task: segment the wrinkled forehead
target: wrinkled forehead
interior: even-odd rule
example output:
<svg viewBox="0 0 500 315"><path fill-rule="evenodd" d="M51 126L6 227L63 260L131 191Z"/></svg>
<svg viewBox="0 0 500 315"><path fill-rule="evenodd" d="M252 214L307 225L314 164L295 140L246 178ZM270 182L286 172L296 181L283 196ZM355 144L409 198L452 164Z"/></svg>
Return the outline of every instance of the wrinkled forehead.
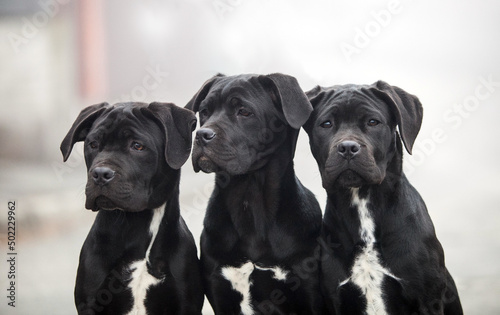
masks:
<svg viewBox="0 0 500 315"><path fill-rule="evenodd" d="M395 119L390 106L376 95L366 86L347 86L345 87L328 91L326 96L322 102L322 106L319 113L324 113L329 112L334 109L337 111L352 115L361 115L365 113L377 112L392 120Z"/></svg>
<svg viewBox="0 0 500 315"><path fill-rule="evenodd" d="M233 97L241 97L247 99L262 99L268 96L264 88L258 79L258 75L240 75L236 76L224 77L214 83L207 97L213 99L224 100Z"/></svg>
<svg viewBox="0 0 500 315"><path fill-rule="evenodd" d="M148 133L158 135L160 132L160 128L153 122L149 118L145 116L141 110L141 108L145 108L148 104L136 103L125 103L115 105L103 113L94 123L91 130L91 134L110 135L114 135L118 137L126 137Z"/></svg>

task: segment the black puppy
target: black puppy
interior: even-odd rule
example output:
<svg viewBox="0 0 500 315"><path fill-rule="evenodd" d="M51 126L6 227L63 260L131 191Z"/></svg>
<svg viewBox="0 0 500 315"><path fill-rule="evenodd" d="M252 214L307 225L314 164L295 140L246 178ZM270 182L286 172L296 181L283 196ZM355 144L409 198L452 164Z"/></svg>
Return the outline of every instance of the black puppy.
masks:
<svg viewBox="0 0 500 315"><path fill-rule="evenodd" d="M88 171L88 180L86 188L86 207L98 213L81 251L75 290L75 302L79 314L200 314L203 302L203 293L197 252L193 237L180 214L179 203L179 190L180 168L188 158L191 148L191 134L197 121L192 112L172 104L152 103L120 103L112 106L104 103L85 108L77 118L60 147L66 162L75 142L84 141L85 159Z"/></svg>
<svg viewBox="0 0 500 315"><path fill-rule="evenodd" d="M283 74L261 75L216 76L207 81L186 107L199 113L201 129L197 131L192 157L195 171L216 172L216 187L212 194L207 208L201 240L201 257L203 277L207 296L216 314L287 314L291 313L314 314L321 312L323 303L320 293L318 274L319 247L317 241L320 234L321 220L321 210L313 194L302 185L294 174L293 159L299 129L309 116L312 108L306 96L294 78Z"/></svg>
<svg viewBox="0 0 500 315"><path fill-rule="evenodd" d="M372 85L346 85L327 88L317 87L307 93L315 110L304 127L309 135L312 152L318 163L324 187L328 195L322 234L329 244L337 244L323 253L321 280L330 313L351 314L461 314L462 310L454 282L445 266L443 249L436 237L433 224L421 197L408 181L402 171L402 140L409 154L421 126L423 111L418 98L380 80ZM399 127L400 136L395 127Z"/></svg>

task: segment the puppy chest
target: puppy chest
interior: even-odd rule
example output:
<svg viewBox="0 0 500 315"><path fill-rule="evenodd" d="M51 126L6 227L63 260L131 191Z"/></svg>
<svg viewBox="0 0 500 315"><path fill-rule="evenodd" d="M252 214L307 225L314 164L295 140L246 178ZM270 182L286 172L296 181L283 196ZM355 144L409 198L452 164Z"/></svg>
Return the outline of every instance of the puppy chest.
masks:
<svg viewBox="0 0 500 315"><path fill-rule="evenodd" d="M151 238L143 259L133 261L128 267L129 278L128 287L131 291L133 303L132 308L126 315L141 314L147 314L145 302L148 295L148 291L156 287L165 280L163 271L164 267L162 262L155 259L150 260L151 249L156 239L164 213L164 209L163 207L155 209L150 223L149 230Z"/></svg>
<svg viewBox="0 0 500 315"><path fill-rule="evenodd" d="M353 189L352 206L357 210L360 224L359 235L364 244L363 248L359 252L354 259L350 272L350 277L341 283L340 286L349 282L354 284L359 288L366 300L366 314L371 315L387 314L384 295L384 278L389 277L399 281L399 279L395 276L385 267L382 264L379 253L376 248L375 227L375 223L372 214L368 208L369 198L360 198L357 189Z"/></svg>
<svg viewBox="0 0 500 315"><path fill-rule="evenodd" d="M263 307L259 301L262 300L262 295L268 298L276 294L277 284L285 285L289 277L290 272L282 267L276 266L264 266L249 261L237 267L229 266L221 267L221 274L224 279L230 283L231 289L239 293L241 296L239 303L241 313L247 315L260 313L259 309ZM265 291L269 289L274 289L269 292Z"/></svg>
<svg viewBox="0 0 500 315"><path fill-rule="evenodd" d="M383 285L384 279L389 272L380 264L377 251L371 246L367 246L355 259L351 269L351 275L349 281L356 285L361 291L366 300L367 307L366 312L368 314L386 314L384 299Z"/></svg>

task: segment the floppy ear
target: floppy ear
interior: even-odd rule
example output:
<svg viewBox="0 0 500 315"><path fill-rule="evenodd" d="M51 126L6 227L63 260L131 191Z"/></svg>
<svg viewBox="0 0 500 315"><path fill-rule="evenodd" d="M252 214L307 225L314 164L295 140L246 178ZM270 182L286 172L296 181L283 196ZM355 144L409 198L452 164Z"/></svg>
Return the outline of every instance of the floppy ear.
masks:
<svg viewBox="0 0 500 315"><path fill-rule="evenodd" d="M378 81L369 87L376 95L380 97L390 105L396 118L402 140L407 150L411 155L413 145L421 126L423 117L423 109L421 103L417 97L406 92L398 87L389 85L389 84L383 81Z"/></svg>
<svg viewBox="0 0 500 315"><path fill-rule="evenodd" d="M313 108L317 107L316 106L321 100L323 98L325 89L322 87L318 85L312 89L306 92L305 93L309 100Z"/></svg>
<svg viewBox="0 0 500 315"><path fill-rule="evenodd" d="M60 145L60 149L63 155L64 162L68 159L71 152L74 144L77 142L85 140L86 137L91 127L94 122L105 110L109 105L109 104L105 102L98 104L89 106L83 109L78 116L70 129Z"/></svg>
<svg viewBox="0 0 500 315"><path fill-rule="evenodd" d="M218 73L218 74L206 81L200 89L187 104L184 108L186 108L195 112L198 112L199 107L201 102L204 100L213 84L220 78L225 76L224 74Z"/></svg>
<svg viewBox="0 0 500 315"><path fill-rule="evenodd" d="M192 139L192 132L196 125L196 118L194 113L190 110L182 108L170 103L164 103L154 102L141 110L143 110L150 113L159 123L165 135L165 158L168 165L174 169L180 169L181 167L187 160L191 151Z"/></svg>
<svg viewBox="0 0 500 315"><path fill-rule="evenodd" d="M318 85L319 86L316 86L312 89L306 92L305 93L308 98L310 103L314 110L319 104L323 99L325 94L325 89L322 87ZM312 128L312 124L315 119L314 111L313 109L313 113L311 114L309 118L303 126L304 129L308 134Z"/></svg>
<svg viewBox="0 0 500 315"><path fill-rule="evenodd" d="M298 130L308 119L313 109L306 95L300 87L299 84L295 78L291 76L278 73L274 73L276 74L264 75L259 76L259 81L270 91L271 97L276 104L280 104L286 120L291 127Z"/></svg>

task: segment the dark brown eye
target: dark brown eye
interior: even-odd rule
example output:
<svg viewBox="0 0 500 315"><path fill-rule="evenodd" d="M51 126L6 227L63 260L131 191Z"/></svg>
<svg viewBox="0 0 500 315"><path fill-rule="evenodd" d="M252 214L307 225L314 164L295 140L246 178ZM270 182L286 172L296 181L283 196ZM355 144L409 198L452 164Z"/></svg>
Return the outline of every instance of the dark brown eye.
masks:
<svg viewBox="0 0 500 315"><path fill-rule="evenodd" d="M145 148L141 143L137 142L133 142L132 144L132 148L135 150L139 151L143 151Z"/></svg>
<svg viewBox="0 0 500 315"><path fill-rule="evenodd" d="M333 125L331 121L328 120L320 124L320 127L325 128L331 128Z"/></svg>
<svg viewBox="0 0 500 315"><path fill-rule="evenodd" d="M238 111L238 115L246 117L248 117L252 115L253 115L253 113L244 108L240 108Z"/></svg>
<svg viewBox="0 0 500 315"><path fill-rule="evenodd" d="M379 124L380 124L380 122L374 119L370 119L367 124L369 126L375 126Z"/></svg>
<svg viewBox="0 0 500 315"><path fill-rule="evenodd" d="M93 141L89 143L89 147L92 149L97 149L99 145L97 141Z"/></svg>

